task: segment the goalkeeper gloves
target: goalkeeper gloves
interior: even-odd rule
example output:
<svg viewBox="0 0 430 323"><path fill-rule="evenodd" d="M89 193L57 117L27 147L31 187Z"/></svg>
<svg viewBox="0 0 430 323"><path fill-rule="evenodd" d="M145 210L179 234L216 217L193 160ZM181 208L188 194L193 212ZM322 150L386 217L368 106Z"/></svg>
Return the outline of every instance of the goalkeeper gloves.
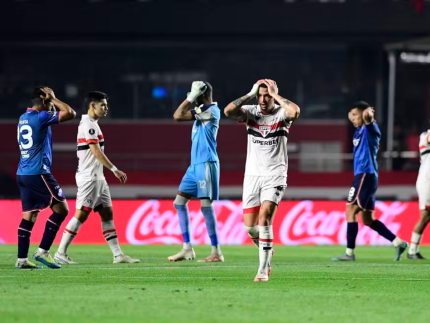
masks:
<svg viewBox="0 0 430 323"><path fill-rule="evenodd" d="M192 84L191 91L188 95L186 99L188 101L191 103L192 103L201 95L206 91L207 87L207 85L202 81L194 81Z"/></svg>

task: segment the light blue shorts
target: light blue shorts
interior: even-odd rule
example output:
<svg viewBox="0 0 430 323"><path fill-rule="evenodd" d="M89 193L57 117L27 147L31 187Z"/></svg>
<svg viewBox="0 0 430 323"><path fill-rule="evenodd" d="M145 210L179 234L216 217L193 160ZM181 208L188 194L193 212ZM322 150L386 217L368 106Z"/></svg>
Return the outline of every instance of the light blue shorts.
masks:
<svg viewBox="0 0 430 323"><path fill-rule="evenodd" d="M183 178L179 187L179 191L189 194L197 198L208 198L212 200L219 200L219 187L220 171L219 162L207 162L198 164L190 165L185 174Z"/></svg>

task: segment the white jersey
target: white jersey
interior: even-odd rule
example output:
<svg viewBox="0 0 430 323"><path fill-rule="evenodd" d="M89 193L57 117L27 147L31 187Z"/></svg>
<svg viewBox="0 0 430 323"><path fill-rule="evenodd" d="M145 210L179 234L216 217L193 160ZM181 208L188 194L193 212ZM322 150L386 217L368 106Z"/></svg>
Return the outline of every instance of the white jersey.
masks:
<svg viewBox="0 0 430 323"><path fill-rule="evenodd" d="M245 175L258 176L287 176L288 161L287 150L287 143L289 131L292 121L288 118L286 110L276 104L272 113L266 116L262 113L259 105L245 105L241 107L246 113L246 122L248 137L248 146Z"/></svg>
<svg viewBox="0 0 430 323"><path fill-rule="evenodd" d="M426 131L428 132L423 132L420 136L419 144L420 156L420 161L421 163L418 176L418 181L429 181L430 179L430 130Z"/></svg>
<svg viewBox="0 0 430 323"><path fill-rule="evenodd" d="M104 138L97 121L89 115L83 115L78 128L77 145L77 155L79 163L76 175L76 182L83 182L101 180L105 179L103 172L103 165L99 162L91 151L89 144L94 144L98 143L100 146L102 151L104 151Z"/></svg>

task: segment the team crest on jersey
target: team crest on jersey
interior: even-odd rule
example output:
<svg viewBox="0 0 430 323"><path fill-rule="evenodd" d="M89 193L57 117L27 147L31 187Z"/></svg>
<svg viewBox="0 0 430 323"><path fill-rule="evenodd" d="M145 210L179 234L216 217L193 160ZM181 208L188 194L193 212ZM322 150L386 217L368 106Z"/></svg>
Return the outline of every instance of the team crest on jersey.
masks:
<svg viewBox="0 0 430 323"><path fill-rule="evenodd" d="M358 139L353 139L353 144L354 146L358 146L360 142L360 138L356 138Z"/></svg>
<svg viewBox="0 0 430 323"><path fill-rule="evenodd" d="M261 126L260 124L259 129L261 133L264 137L270 132L271 127L269 126Z"/></svg>
<svg viewBox="0 0 430 323"><path fill-rule="evenodd" d="M92 136L93 135L95 134L95 130L91 128L90 130L89 128L89 132Z"/></svg>

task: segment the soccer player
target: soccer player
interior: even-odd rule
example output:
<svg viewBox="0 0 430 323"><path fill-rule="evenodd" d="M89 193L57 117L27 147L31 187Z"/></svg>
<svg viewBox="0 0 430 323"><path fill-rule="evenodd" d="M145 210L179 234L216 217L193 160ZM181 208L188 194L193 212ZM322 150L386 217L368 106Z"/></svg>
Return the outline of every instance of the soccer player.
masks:
<svg viewBox="0 0 430 323"><path fill-rule="evenodd" d="M198 262L223 262L224 260L218 241L216 216L214 211L213 202L219 198L219 183L220 173L219 161L216 149L217 144L216 139L219 126L220 110L216 102L212 102L212 87L208 82L194 81L191 90L184 102L178 107L173 116L176 121L194 121L192 132L192 140L191 163L186 172L179 187L174 203L178 214L180 227L183 238L183 249L175 255L168 257L169 261L193 260L196 256L190 240L189 213L187 204L193 196L201 200L201 211L205 219L208 233L211 243L211 254L205 259L198 260Z"/></svg>
<svg viewBox="0 0 430 323"><path fill-rule="evenodd" d="M289 129L293 121L299 117L300 109L296 104L280 96L276 82L272 80L267 79L256 82L250 92L227 105L224 111L227 117L238 120L246 124L248 136L248 146L243 194L243 207L245 227L250 237L259 249L259 267L254 282L263 282L268 281L271 270L271 260L273 252L273 233L272 224L278 206L284 194L287 184L287 169L288 165L287 144ZM244 105L257 96L258 105Z"/></svg>
<svg viewBox="0 0 430 323"><path fill-rule="evenodd" d="M50 126L55 124L73 119L76 115L75 111L68 105L56 98L53 90L47 87L38 87L33 90L31 97L32 106L20 117L18 125L18 142L21 155L17 173L17 181L22 203L23 217L18 229L18 258L16 264L16 269L40 269L44 266L38 266L28 261L28 253L31 233L35 222L40 211L50 207L53 213L46 222L45 229L39 248L32 257L50 268L62 268L52 258L49 251L55 238L56 234L69 211L67 203L59 184L51 173L52 157L52 134Z"/></svg>
<svg viewBox="0 0 430 323"><path fill-rule="evenodd" d="M430 129L420 135L419 146L421 163L418 176L417 178L416 187L419 199L419 207L421 215L420 218L413 231L411 239L411 243L407 257L410 259L424 260L425 258L419 253L419 244L421 240L423 232L430 221L430 145Z"/></svg>
<svg viewBox="0 0 430 323"><path fill-rule="evenodd" d="M67 255L67 249L81 226L86 221L92 210L99 213L101 220L101 226L103 234L113 254L114 258L113 263L137 263L141 260L131 258L123 253L119 245L113 219L112 203L108 185L103 174L103 166L111 170L121 183L126 183L127 177L125 173L117 169L107 157L104 153L104 145L105 141L98 122L99 120L107 115L108 109L107 95L104 92L94 91L88 93L85 99L85 105L88 110L88 114L83 115L78 128L77 143L77 155L79 163L76 175L77 188L78 186L75 216L70 220L66 227L58 250L55 254L55 260L63 264L77 264Z"/></svg>
<svg viewBox="0 0 430 323"><path fill-rule="evenodd" d="M360 213L363 223L391 242L395 248L396 253L394 261L399 261L408 244L397 237L381 222L374 218L375 200L375 194L378 184L378 174L377 153L381 136L380 130L374 118L374 109L367 103L363 101L359 101L354 103L348 115L349 119L357 129L353 137L354 173L354 179L348 195L346 208L347 230L347 247L345 253L338 257L331 259L338 261L355 261L355 245L358 229L357 214Z"/></svg>

